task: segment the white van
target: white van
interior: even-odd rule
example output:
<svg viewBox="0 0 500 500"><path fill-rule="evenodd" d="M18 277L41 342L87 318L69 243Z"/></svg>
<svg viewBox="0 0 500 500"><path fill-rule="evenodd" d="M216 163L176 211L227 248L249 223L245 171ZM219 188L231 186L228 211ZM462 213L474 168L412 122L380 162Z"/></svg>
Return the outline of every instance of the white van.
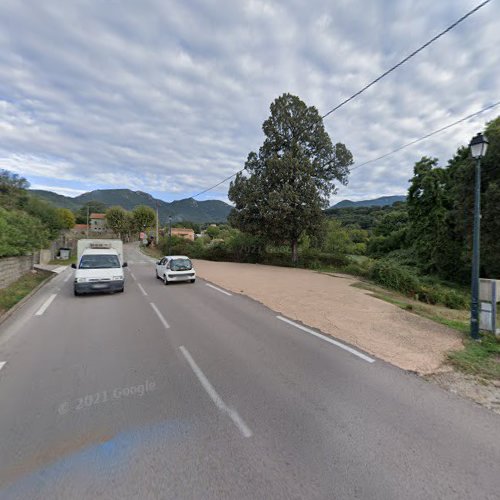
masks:
<svg viewBox="0 0 500 500"><path fill-rule="evenodd" d="M74 292L75 296L85 293L100 292L104 291L111 292L123 292L125 282L123 268L127 266L127 262L123 262L123 244L121 240L82 240L78 241L77 263L71 266L76 269L74 281Z"/></svg>

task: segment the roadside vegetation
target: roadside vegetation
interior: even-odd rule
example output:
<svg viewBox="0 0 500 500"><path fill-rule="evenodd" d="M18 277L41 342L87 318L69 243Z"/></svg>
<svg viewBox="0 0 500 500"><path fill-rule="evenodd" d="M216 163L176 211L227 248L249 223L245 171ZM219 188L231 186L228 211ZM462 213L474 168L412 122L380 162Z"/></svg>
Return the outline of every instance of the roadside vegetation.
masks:
<svg viewBox="0 0 500 500"><path fill-rule="evenodd" d="M0 316L6 312L25 297L40 284L51 277L52 273L38 270L27 273L7 287L0 289Z"/></svg>
<svg viewBox="0 0 500 500"><path fill-rule="evenodd" d="M314 108L309 108L298 98L285 94L271 103L271 116L263 125L265 140L258 153L250 152L244 169L230 185L228 196L235 206L229 217L229 224L210 227L196 241L162 238L158 245L162 253L180 253L203 259L303 267L328 272L342 272L360 277L363 281L380 286L377 296L467 334L469 317L474 185L474 165L466 146L461 146L445 166L439 166L438 159L423 156L415 165L406 200L389 207L350 207L325 210L325 202L334 191L334 182L346 183L352 156L343 144L333 145ZM500 116L485 126L490 145L482 164L481 276L500 279L500 218L497 213L500 206ZM484 343L466 346L462 354L450 354L450 360L457 368L482 371L482 364L486 365L485 373L494 375L498 360L498 339L485 337ZM338 168L330 170L322 168L334 163ZM308 133L317 126L317 137Z"/></svg>
<svg viewBox="0 0 500 500"><path fill-rule="evenodd" d="M57 208L51 204L29 194L28 189L29 183L23 178L6 170L0 170L0 257L6 257L24 255L45 247L51 241L57 237L61 230L73 227L76 219L70 210L63 208Z"/></svg>

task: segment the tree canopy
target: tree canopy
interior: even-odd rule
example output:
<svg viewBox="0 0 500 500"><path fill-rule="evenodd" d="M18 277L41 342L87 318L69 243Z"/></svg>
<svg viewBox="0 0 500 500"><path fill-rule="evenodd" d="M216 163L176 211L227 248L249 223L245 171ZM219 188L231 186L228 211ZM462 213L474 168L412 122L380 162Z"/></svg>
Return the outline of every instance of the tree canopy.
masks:
<svg viewBox="0 0 500 500"><path fill-rule="evenodd" d="M274 243L290 243L293 261L297 261L297 243L302 234L315 235L321 230L324 210L328 205L329 198L335 191L335 182L346 184L350 166L353 161L351 153L344 144L338 143L334 145L324 127L323 122L316 108L307 106L299 97L289 94L283 94L270 105L271 116L263 123L265 139L258 153L251 151L245 164L245 173L239 173L229 187L228 197L236 205L229 217L230 223L243 231L262 236Z"/></svg>

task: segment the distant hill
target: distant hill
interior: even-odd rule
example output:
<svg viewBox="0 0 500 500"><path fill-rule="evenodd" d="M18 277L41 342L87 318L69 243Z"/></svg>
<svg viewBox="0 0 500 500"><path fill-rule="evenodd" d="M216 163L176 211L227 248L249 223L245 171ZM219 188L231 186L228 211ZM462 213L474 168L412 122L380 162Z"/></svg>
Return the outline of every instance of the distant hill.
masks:
<svg viewBox="0 0 500 500"><path fill-rule="evenodd" d="M76 201L76 199L55 193L50 191L40 190L29 190L31 194L34 194L39 197L49 202L58 207L63 208L67 208L71 210L77 210L83 204Z"/></svg>
<svg viewBox="0 0 500 500"><path fill-rule="evenodd" d="M329 208L361 207L380 206L389 206L397 202L402 202L406 201L406 196L385 196L374 199L358 201L356 202L348 200L343 200Z"/></svg>
<svg viewBox="0 0 500 500"><path fill-rule="evenodd" d="M157 203L160 222L166 223L170 215L173 222L188 221L199 223L212 222L225 222L232 207L226 203L218 200L197 201L192 198L177 200L169 203L155 198L150 194L140 191L134 191L127 189L106 189L104 190L96 190L82 194L76 197L67 197L50 191L38 190L29 190L33 194L50 202L56 206L76 210L85 204L92 201L100 202L110 206L118 205L127 210L131 210L139 205L145 205L156 209Z"/></svg>

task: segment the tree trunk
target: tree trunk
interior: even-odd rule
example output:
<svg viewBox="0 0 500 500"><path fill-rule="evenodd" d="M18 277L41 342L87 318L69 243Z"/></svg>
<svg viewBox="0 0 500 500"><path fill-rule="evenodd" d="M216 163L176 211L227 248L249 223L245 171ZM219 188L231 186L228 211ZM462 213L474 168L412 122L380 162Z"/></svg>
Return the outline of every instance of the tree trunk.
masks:
<svg viewBox="0 0 500 500"><path fill-rule="evenodd" d="M297 264L298 260L298 241L294 239L291 242L292 263Z"/></svg>

